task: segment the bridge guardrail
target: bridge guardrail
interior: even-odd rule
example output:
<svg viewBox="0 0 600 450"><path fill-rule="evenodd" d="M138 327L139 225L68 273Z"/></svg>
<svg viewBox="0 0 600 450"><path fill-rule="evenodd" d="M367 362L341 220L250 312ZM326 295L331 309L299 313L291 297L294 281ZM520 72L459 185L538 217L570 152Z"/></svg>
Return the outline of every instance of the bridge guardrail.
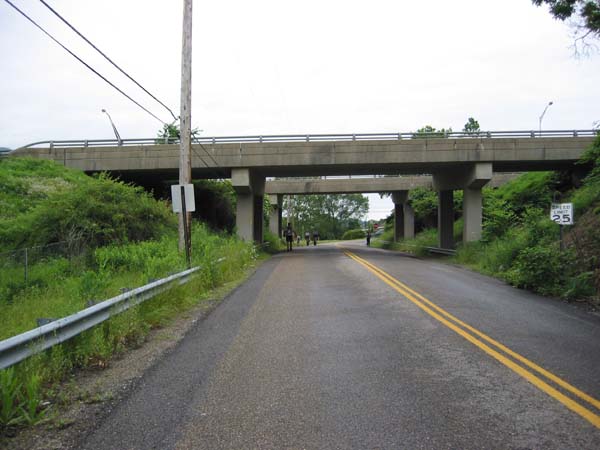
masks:
<svg viewBox="0 0 600 450"><path fill-rule="evenodd" d="M0 370L11 366L33 355L41 352L55 345L63 342L85 331L117 314L143 302L165 291L170 288L171 283L176 282L180 285L187 283L191 275L201 267L194 267L126 292L110 299L106 300L68 316L51 322L5 340L0 341Z"/></svg>
<svg viewBox="0 0 600 450"><path fill-rule="evenodd" d="M458 132L442 133L436 132L418 134L418 138L414 132L339 134L272 135L232 136L210 137L195 137L194 142L204 145L238 143L315 142L341 141L394 140L432 138L472 139L491 138L532 138L555 137L594 137L599 130L553 130L535 131L531 130L509 131L485 131L474 133ZM84 147L144 146L168 144L179 144L179 138L155 138L109 139L63 140L52 140L40 141L28 144L19 148L55 148Z"/></svg>

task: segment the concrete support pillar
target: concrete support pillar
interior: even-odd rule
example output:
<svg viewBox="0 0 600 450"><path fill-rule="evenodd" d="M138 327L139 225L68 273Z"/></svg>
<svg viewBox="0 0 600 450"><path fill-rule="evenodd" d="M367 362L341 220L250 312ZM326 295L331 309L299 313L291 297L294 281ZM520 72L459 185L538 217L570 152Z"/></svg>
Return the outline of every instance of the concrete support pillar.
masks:
<svg viewBox="0 0 600 450"><path fill-rule="evenodd" d="M254 205L253 196L251 193L245 194L241 193L237 193L236 221L237 235L244 240L249 241L254 239Z"/></svg>
<svg viewBox="0 0 600 450"><path fill-rule="evenodd" d="M439 190L438 207L438 224L439 248L451 249L454 248L453 227L454 218L453 203L453 190Z"/></svg>
<svg viewBox="0 0 600 450"><path fill-rule="evenodd" d="M264 195L253 195L254 207L253 233L253 237L254 241L261 243L263 242L264 216L264 212L263 208L264 202Z"/></svg>
<svg viewBox="0 0 600 450"><path fill-rule="evenodd" d="M245 240L249 241L253 240L261 243L263 239L263 200L265 179L250 169L232 169L232 176L231 181L237 196L236 224L238 236Z"/></svg>
<svg viewBox="0 0 600 450"><path fill-rule="evenodd" d="M277 236L281 237L282 229L282 195L269 195L269 202L271 206L270 214L269 219L269 231L273 234Z"/></svg>
<svg viewBox="0 0 600 450"><path fill-rule="evenodd" d="M482 193L481 188L465 188L463 192L463 242L470 242L480 240L482 233Z"/></svg>
<svg viewBox="0 0 600 450"><path fill-rule="evenodd" d="M414 231L414 222L415 224L414 215L414 211L412 207L408 202L403 205L404 223L404 239L413 239L415 234Z"/></svg>
<svg viewBox="0 0 600 450"><path fill-rule="evenodd" d="M394 242L397 242L405 237L404 220L404 211L403 204L395 203L394 206Z"/></svg>
<svg viewBox="0 0 600 450"><path fill-rule="evenodd" d="M395 205L394 222L394 241L396 242L402 239L409 239L414 238L414 212L412 208L408 203L408 191L396 191L392 193L392 199Z"/></svg>

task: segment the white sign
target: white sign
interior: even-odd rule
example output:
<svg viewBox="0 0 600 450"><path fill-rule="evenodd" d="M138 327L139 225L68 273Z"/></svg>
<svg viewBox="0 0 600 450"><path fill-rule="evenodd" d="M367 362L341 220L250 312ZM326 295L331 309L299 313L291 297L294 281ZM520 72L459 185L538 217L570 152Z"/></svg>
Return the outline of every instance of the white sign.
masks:
<svg viewBox="0 0 600 450"><path fill-rule="evenodd" d="M550 219L556 223L563 225L571 225L574 223L573 218L573 208L572 203L566 203L560 204L556 203L552 203L550 213Z"/></svg>
<svg viewBox="0 0 600 450"><path fill-rule="evenodd" d="M181 205L181 189L183 186L184 190L186 212L191 212L195 211L195 206L194 189L192 184L187 184L183 185L172 185L171 187L173 212L180 213L182 208Z"/></svg>

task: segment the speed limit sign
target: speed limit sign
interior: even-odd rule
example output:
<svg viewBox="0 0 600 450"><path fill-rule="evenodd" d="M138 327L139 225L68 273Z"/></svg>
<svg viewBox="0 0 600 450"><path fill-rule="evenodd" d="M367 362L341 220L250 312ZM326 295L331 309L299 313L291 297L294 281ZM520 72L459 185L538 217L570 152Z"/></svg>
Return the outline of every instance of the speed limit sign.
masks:
<svg viewBox="0 0 600 450"><path fill-rule="evenodd" d="M556 223L563 225L571 225L574 223L573 218L573 207L572 203L552 203L550 213L550 219Z"/></svg>

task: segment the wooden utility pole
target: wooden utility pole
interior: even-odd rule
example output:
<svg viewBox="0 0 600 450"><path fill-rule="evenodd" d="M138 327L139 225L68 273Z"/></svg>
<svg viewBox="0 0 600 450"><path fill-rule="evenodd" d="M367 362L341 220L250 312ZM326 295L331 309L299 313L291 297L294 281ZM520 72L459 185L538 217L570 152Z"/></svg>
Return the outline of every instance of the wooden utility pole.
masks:
<svg viewBox="0 0 600 450"><path fill-rule="evenodd" d="M180 126L180 150L179 173L179 185L187 184L191 183L191 75L192 43L192 0L184 0L182 38L181 93ZM189 244L186 241L186 228L191 231L191 214L186 212L185 216L182 212L179 216L179 250L184 251Z"/></svg>

